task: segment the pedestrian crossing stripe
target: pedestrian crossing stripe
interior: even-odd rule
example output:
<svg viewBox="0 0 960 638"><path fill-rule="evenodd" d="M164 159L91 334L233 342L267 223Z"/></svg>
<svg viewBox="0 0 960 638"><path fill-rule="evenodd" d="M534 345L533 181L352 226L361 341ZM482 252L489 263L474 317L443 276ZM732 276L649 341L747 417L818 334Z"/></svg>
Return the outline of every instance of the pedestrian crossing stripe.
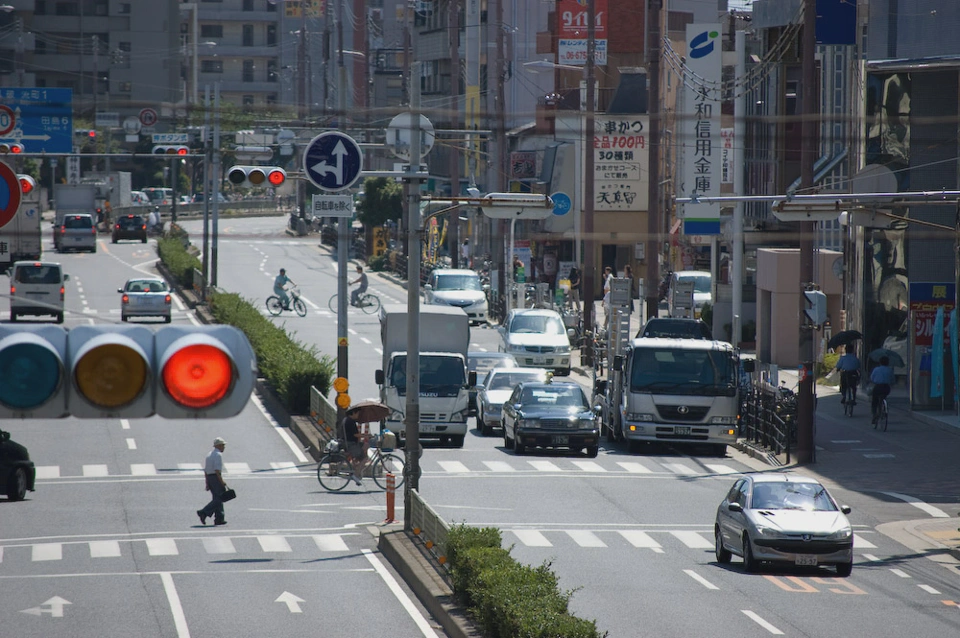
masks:
<svg viewBox="0 0 960 638"><path fill-rule="evenodd" d="M502 529L504 533L514 534L521 545L528 547L554 547L554 542L549 539L558 535L569 538L577 545L584 548L608 548L608 542L604 538L619 536L635 548L648 549L656 551L662 550L663 545L660 541L664 535L675 539L688 548L705 550L714 549L714 540L712 531L680 530L638 530L634 529L616 530L566 530L558 529L542 530L522 528L523 529ZM854 548L858 550L869 549L877 549L876 545L857 534L854 534Z"/></svg>
<svg viewBox="0 0 960 638"><path fill-rule="evenodd" d="M420 461L423 473L456 475L529 472L569 474L574 472L613 475L655 476L672 475L682 476L725 477L741 473L736 468L722 464L704 464L702 468L697 468L690 464L674 462L666 462L656 466L656 461L618 461L613 464L592 460L558 459L553 460L537 459L522 460L512 458L508 461L480 461L479 466L452 460ZM203 470L202 463L184 462L165 467L152 463L131 463L127 471L114 469L106 464L83 464L80 468L80 475L85 478L169 476L179 474L201 474ZM314 463L300 464L291 461L269 462L266 467L255 467L246 462L224 462L224 474L235 475L268 474L311 474L315 472ZM77 477L57 465L41 465L35 467L37 480L47 480Z"/></svg>

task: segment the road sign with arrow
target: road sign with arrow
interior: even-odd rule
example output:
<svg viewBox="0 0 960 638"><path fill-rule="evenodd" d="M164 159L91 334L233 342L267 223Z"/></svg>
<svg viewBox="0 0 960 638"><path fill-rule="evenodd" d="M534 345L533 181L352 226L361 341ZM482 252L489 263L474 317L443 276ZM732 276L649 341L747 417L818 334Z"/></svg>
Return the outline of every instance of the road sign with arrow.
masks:
<svg viewBox="0 0 960 638"><path fill-rule="evenodd" d="M352 137L338 131L329 131L316 136L306 147L303 157L303 169L310 181L320 189L331 192L342 191L354 185L358 179L362 170L363 158L359 145Z"/></svg>

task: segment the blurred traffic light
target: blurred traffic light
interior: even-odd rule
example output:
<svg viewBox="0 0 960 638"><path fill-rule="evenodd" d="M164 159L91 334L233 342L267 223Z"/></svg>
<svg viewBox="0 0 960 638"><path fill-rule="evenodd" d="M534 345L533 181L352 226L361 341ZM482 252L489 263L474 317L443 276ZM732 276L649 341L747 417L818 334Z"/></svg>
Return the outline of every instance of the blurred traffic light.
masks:
<svg viewBox="0 0 960 638"><path fill-rule="evenodd" d="M21 174L17 175L21 190L22 195L28 195L36 189L36 182L32 176Z"/></svg>
<svg viewBox="0 0 960 638"><path fill-rule="evenodd" d="M190 151L189 146L179 145L158 145L153 147L152 153L155 155L188 155Z"/></svg>
<svg viewBox="0 0 960 638"><path fill-rule="evenodd" d="M333 386L337 394L335 402L338 407L345 410L351 405L351 399L348 393L349 384L347 379L344 377L338 377L333 381Z"/></svg>
<svg viewBox="0 0 960 638"><path fill-rule="evenodd" d="M0 154L9 154L7 153L18 154L24 152L24 146L19 143L12 143L2 142L0 145Z"/></svg>
<svg viewBox="0 0 960 638"><path fill-rule="evenodd" d="M256 357L243 332L231 326L166 327L155 331L143 326L117 325L78 326L68 330L55 326L0 326L0 418L56 418L70 416L81 418L139 418L157 415L167 418L227 418L239 414L247 404L255 382Z"/></svg>
<svg viewBox="0 0 960 638"><path fill-rule="evenodd" d="M228 181L235 186L248 188L255 187L279 187L286 181L286 173L284 169L274 166L234 166L229 169L227 176Z"/></svg>

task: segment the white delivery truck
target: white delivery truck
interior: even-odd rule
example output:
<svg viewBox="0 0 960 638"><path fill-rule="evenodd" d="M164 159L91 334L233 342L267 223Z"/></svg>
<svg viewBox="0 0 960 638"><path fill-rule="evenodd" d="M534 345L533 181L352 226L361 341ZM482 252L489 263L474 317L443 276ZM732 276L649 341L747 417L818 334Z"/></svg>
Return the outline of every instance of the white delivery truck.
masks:
<svg viewBox="0 0 960 638"><path fill-rule="evenodd" d="M462 448L467 430L467 418L469 410L469 389L475 382L475 372L467 373L467 353L469 342L469 317L461 308L429 305L421 305L419 309L420 337L419 372L420 391L419 395L420 419L419 436L438 440ZM391 409L384 425L403 439L405 435L407 343L409 317L406 304L388 304L381 307L380 317L383 358L382 369L376 371L376 381L380 388L380 401Z"/></svg>
<svg viewBox="0 0 960 638"><path fill-rule="evenodd" d="M16 261L39 261L41 257L41 211L40 202L41 188L34 188L31 192L23 196L19 208L11 220L0 228L0 273L6 273Z"/></svg>

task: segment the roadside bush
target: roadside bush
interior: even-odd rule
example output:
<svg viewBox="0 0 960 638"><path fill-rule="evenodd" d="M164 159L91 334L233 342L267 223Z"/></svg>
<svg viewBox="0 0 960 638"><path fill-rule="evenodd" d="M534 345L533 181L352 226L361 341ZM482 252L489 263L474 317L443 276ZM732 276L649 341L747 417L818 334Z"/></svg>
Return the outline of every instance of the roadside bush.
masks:
<svg viewBox="0 0 960 638"><path fill-rule="evenodd" d="M179 226L172 225L168 235L157 240L157 249L159 257L176 279L178 284L191 289L193 281L193 269L202 269L202 264L199 258L187 251L182 236L175 233L174 228L178 229L179 233L183 232Z"/></svg>
<svg viewBox="0 0 960 638"><path fill-rule="evenodd" d="M253 304L234 293L213 292L209 298L210 310L217 322L235 326L245 333L256 354L260 373L273 389L283 404L291 414L309 414L310 387L314 386L324 395L328 394L335 367L331 358L320 354L314 346L308 346L290 336L283 327L277 326L263 316Z"/></svg>
<svg viewBox="0 0 960 638"><path fill-rule="evenodd" d="M381 255L377 256L372 256L368 259L367 263L370 270L376 272L380 272L385 270L387 261L385 255Z"/></svg>

